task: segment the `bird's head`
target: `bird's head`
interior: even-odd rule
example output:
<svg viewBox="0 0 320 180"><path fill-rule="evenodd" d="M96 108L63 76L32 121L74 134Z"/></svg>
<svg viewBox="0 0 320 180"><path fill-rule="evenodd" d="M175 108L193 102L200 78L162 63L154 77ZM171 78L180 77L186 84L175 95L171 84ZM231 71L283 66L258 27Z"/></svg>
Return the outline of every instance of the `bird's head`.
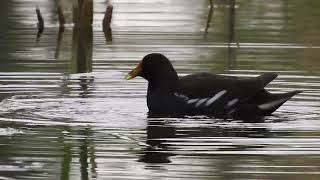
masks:
<svg viewBox="0 0 320 180"><path fill-rule="evenodd" d="M165 80L169 80L173 78L175 79L178 77L177 74L168 58L163 55L159 53L154 53L146 55L140 62L139 62L135 68L128 73L125 77L125 79L129 80L139 76L145 79L150 82L151 81L157 80L157 81L161 80L161 81Z"/></svg>

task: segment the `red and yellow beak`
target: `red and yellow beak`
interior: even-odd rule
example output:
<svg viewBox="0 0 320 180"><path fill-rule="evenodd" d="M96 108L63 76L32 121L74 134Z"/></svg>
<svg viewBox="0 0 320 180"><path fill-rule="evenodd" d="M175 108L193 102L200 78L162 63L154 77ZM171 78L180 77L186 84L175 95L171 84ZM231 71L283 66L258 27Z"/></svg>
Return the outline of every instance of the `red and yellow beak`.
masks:
<svg viewBox="0 0 320 180"><path fill-rule="evenodd" d="M126 81L127 80L130 80L134 78L140 74L142 70L142 61L140 61L138 65L125 76Z"/></svg>

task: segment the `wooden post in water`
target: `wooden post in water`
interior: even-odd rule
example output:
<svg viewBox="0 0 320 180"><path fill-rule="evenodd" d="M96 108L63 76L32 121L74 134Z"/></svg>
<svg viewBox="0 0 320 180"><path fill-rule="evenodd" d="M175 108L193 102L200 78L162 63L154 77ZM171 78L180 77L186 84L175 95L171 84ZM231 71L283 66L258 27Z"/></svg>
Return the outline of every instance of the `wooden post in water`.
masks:
<svg viewBox="0 0 320 180"><path fill-rule="evenodd" d="M229 17L229 44L235 42L235 0L230 0L230 4Z"/></svg>
<svg viewBox="0 0 320 180"><path fill-rule="evenodd" d="M57 8L58 16L59 26L59 30L57 40L55 54L55 59L58 59L59 58L61 42L63 38L63 35L65 27L65 22L66 22L63 10L64 9L63 0L58 0Z"/></svg>
<svg viewBox="0 0 320 180"><path fill-rule="evenodd" d="M59 28L60 34L63 30L64 32L65 25L64 27L65 21L65 19L63 11L63 7L62 0L59 0L57 9L58 11Z"/></svg>
<svg viewBox="0 0 320 180"><path fill-rule="evenodd" d="M41 38L40 37L43 32L44 28L44 21L42 15L40 11L40 8L38 7L36 7L36 12L38 21L37 26L38 30L37 34L37 38Z"/></svg>
<svg viewBox="0 0 320 180"><path fill-rule="evenodd" d="M103 29L103 33L104 31L105 37L107 42L111 42L112 40L112 32L111 25L113 10L113 5L112 5L110 0L107 3L107 7L106 9L104 18L102 23Z"/></svg>
<svg viewBox="0 0 320 180"><path fill-rule="evenodd" d="M230 3L229 16L229 37L228 42L229 40L228 57L229 55L228 61L228 65L229 69L234 69L236 65L236 48L232 45L236 44L238 46L237 42L235 40L235 5L235 0L230 0L229 3Z"/></svg>
<svg viewBox="0 0 320 180"><path fill-rule="evenodd" d="M74 27L73 34L72 49L71 72L74 73L84 73L92 71L92 61L93 39L93 33L92 29L93 17L93 0L76 0L73 9L73 13Z"/></svg>
<svg viewBox="0 0 320 180"><path fill-rule="evenodd" d="M73 30L72 49L71 71L73 73L82 73L91 72L92 70L92 61L93 41L93 33L92 28L86 27L80 28L76 28L76 26Z"/></svg>
<svg viewBox="0 0 320 180"><path fill-rule="evenodd" d="M205 35L207 35L208 31L209 30L212 17L213 13L214 4L213 0L208 0L210 5L209 4L210 7L208 15L207 20L205 31Z"/></svg>
<svg viewBox="0 0 320 180"><path fill-rule="evenodd" d="M93 0L79 0L74 4L73 13L73 19L75 26L79 27L90 26L92 25L93 21Z"/></svg>

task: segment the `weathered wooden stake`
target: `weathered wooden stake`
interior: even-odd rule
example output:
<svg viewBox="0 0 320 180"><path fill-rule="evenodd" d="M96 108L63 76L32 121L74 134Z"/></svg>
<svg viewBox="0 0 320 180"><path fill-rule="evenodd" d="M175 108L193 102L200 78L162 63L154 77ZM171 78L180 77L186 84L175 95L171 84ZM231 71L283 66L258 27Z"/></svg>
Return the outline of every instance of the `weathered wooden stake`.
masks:
<svg viewBox="0 0 320 180"><path fill-rule="evenodd" d="M76 0L73 9L73 17L74 25L72 45L72 49L71 68L72 73L84 73L92 71L92 62L93 40L93 32L92 28L93 18L93 0Z"/></svg>
<svg viewBox="0 0 320 180"><path fill-rule="evenodd" d="M65 25L64 27L65 21L65 19L63 11L63 5L61 0L59 0L57 9L58 11L59 28L60 33L62 31L64 31Z"/></svg>
<svg viewBox="0 0 320 180"><path fill-rule="evenodd" d="M229 44L233 43L234 41L235 43L235 17L236 19L235 14L235 0L231 0L230 3L229 18Z"/></svg>
<svg viewBox="0 0 320 180"><path fill-rule="evenodd" d="M210 4L210 7L208 15L206 25L205 32L206 36L210 27L211 19L212 21L213 7L214 5L213 0L208 0Z"/></svg>
<svg viewBox="0 0 320 180"><path fill-rule="evenodd" d="M36 7L36 12L38 21L37 25L38 29L37 37L39 38L43 32L44 28L44 21L40 11L40 8L38 7Z"/></svg>
<svg viewBox="0 0 320 180"><path fill-rule="evenodd" d="M105 15L102 23L103 29L103 31L105 35L107 42L111 42L112 40L112 32L111 25L113 10L113 4L112 6L111 1L108 1L107 6L105 13Z"/></svg>
<svg viewBox="0 0 320 180"><path fill-rule="evenodd" d="M113 11L113 6L110 1L107 3L107 9L106 7L105 15L103 21L103 28L107 28L111 26L112 17Z"/></svg>
<svg viewBox="0 0 320 180"><path fill-rule="evenodd" d="M93 0L79 0L74 4L73 13L73 20L76 27L87 27L92 25L93 21Z"/></svg>

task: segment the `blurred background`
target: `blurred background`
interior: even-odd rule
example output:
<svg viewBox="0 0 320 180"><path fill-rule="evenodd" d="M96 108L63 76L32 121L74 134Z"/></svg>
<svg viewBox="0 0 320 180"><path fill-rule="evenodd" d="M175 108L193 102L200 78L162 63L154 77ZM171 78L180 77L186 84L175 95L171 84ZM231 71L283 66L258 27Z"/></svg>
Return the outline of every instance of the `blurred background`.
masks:
<svg viewBox="0 0 320 180"><path fill-rule="evenodd" d="M103 21L107 4L105 0L7 0L0 3L0 179L206 179L320 179L320 33L320 1L316 0L158 0L113 0L113 17L108 31L104 31ZM169 118L165 119L147 118L146 95L147 82L140 78L130 81L124 81L124 75L147 54L153 52L163 53L171 60L180 75L204 71L244 77L253 77L268 71L279 73L279 77L266 88L272 92L285 92L293 90L304 90L302 94L297 95L261 124L247 124L203 117ZM82 11L90 24L83 27L74 26L73 22L81 16L82 3L90 10ZM40 9L44 22L43 32L38 33L36 7ZM66 22L64 30L59 29L58 5L62 7Z"/></svg>

